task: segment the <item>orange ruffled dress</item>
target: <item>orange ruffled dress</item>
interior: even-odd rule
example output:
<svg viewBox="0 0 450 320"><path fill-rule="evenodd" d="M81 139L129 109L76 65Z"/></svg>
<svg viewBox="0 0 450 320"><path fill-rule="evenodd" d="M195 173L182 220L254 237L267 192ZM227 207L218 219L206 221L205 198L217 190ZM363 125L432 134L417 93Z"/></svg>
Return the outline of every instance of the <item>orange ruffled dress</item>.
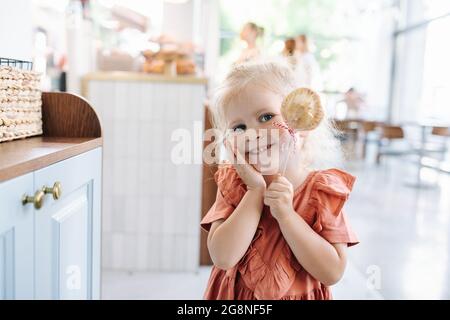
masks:
<svg viewBox="0 0 450 320"><path fill-rule="evenodd" d="M255 235L245 255L235 267L226 271L213 266L204 297L208 300L327 300L332 299L330 288L325 286L311 276L298 262L284 238L276 220L271 214L269 207L265 206ZM295 190L293 204L296 211L312 228L316 232L330 243L346 243L350 246L355 245L358 241L348 222L343 210L344 205L354 184L355 177L337 169L311 172L300 187ZM217 197L215 203L201 221L201 227L208 232L213 222L222 219L227 219L233 212L240 202L246 192L246 186L231 165L220 166L214 177L218 186Z"/></svg>

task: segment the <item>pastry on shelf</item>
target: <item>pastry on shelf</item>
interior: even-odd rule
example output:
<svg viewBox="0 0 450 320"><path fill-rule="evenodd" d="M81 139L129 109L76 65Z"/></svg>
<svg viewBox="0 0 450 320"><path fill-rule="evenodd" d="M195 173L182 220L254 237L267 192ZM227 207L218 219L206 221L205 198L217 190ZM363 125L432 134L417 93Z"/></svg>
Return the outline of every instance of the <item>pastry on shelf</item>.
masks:
<svg viewBox="0 0 450 320"><path fill-rule="evenodd" d="M195 63L191 59L183 58L176 61L176 70L178 75L192 75L196 73L196 67Z"/></svg>
<svg viewBox="0 0 450 320"><path fill-rule="evenodd" d="M164 73L165 67L165 62L161 60L151 60L153 61L148 61L144 62L143 67L143 71L147 73L162 74Z"/></svg>
<svg viewBox="0 0 450 320"><path fill-rule="evenodd" d="M162 49L162 50L158 52L155 56L156 59L158 59L162 60L166 62L171 62L176 60L180 57L180 53L176 50L172 49Z"/></svg>
<svg viewBox="0 0 450 320"><path fill-rule="evenodd" d="M142 52L142 54L146 60L147 61L152 61L155 57L157 53L158 52L156 52L152 50L146 50Z"/></svg>
<svg viewBox="0 0 450 320"><path fill-rule="evenodd" d="M146 60L143 66L143 71L149 73L164 74L168 76L185 75L191 75L196 73L196 66L187 49L172 43L170 45L166 44L158 51L147 50L142 53Z"/></svg>

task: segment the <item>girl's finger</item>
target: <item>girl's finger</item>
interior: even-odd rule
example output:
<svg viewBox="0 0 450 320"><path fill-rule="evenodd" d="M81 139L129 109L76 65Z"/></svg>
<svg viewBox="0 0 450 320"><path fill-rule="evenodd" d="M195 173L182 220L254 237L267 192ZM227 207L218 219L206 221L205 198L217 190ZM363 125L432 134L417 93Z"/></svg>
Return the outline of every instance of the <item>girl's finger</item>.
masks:
<svg viewBox="0 0 450 320"><path fill-rule="evenodd" d="M248 173L255 173L259 174L259 173L253 166L249 164L246 158L240 153L238 149L236 149L236 151L231 148L231 144L230 141L227 141L226 146L230 153L232 153L233 157L233 164L238 172L239 173L247 172Z"/></svg>
<svg viewBox="0 0 450 320"><path fill-rule="evenodd" d="M265 205L270 207L270 205L271 207L273 203L273 199L268 198L264 198L264 203Z"/></svg>
<svg viewBox="0 0 450 320"><path fill-rule="evenodd" d="M266 191L264 195L265 198L271 199L275 199L279 198L282 194L282 192L272 191Z"/></svg>
<svg viewBox="0 0 450 320"><path fill-rule="evenodd" d="M227 151L231 159L233 165L237 164L236 163L236 155L234 151L231 146L230 142L227 140L225 140L224 143Z"/></svg>
<svg viewBox="0 0 450 320"><path fill-rule="evenodd" d="M289 186L287 186L287 185L275 182L272 182L268 188L268 190L272 191L276 191L283 192L290 190Z"/></svg>
<svg viewBox="0 0 450 320"><path fill-rule="evenodd" d="M285 185L289 185L291 184L289 180L285 177L281 175L280 175L273 181L276 183L280 183Z"/></svg>
<svg viewBox="0 0 450 320"><path fill-rule="evenodd" d="M243 156L238 150L236 153L237 164L244 170L248 172L255 173L259 173L247 160L245 156Z"/></svg>
<svg viewBox="0 0 450 320"><path fill-rule="evenodd" d="M244 157L242 157L242 156L237 148L235 149L230 141L231 140L226 140L227 151L228 149L229 151L229 152L233 154L234 158L234 160L238 160L233 164L245 164L246 162Z"/></svg>
<svg viewBox="0 0 450 320"><path fill-rule="evenodd" d="M240 165L246 165L248 163L245 158L239 151L238 149L235 153L237 161L238 161L237 164Z"/></svg>
<svg viewBox="0 0 450 320"><path fill-rule="evenodd" d="M273 181L270 185L270 186L277 187L288 187L288 185L284 183L277 181Z"/></svg>

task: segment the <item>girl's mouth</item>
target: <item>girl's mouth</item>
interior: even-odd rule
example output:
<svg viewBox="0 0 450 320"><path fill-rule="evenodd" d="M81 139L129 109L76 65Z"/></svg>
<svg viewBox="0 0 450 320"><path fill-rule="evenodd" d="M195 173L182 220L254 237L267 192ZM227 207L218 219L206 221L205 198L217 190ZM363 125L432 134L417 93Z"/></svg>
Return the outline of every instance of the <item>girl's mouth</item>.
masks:
<svg viewBox="0 0 450 320"><path fill-rule="evenodd" d="M250 155L257 155L265 152L269 150L271 150L271 149L273 145L274 144L270 144L259 148L256 148L249 152Z"/></svg>

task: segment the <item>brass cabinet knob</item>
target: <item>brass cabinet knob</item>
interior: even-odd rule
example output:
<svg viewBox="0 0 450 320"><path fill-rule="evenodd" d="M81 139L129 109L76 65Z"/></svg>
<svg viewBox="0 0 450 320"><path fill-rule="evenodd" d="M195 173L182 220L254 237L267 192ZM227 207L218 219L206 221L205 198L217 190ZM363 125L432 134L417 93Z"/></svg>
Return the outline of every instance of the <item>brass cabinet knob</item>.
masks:
<svg viewBox="0 0 450 320"><path fill-rule="evenodd" d="M60 199L62 192L61 183L59 182L55 182L52 188L44 186L41 190L45 193L43 194L52 194L54 200L56 200Z"/></svg>
<svg viewBox="0 0 450 320"><path fill-rule="evenodd" d="M25 195L24 195L22 199L22 204L24 205L33 203L36 210L37 209L38 210L42 208L44 201L45 194L44 193L42 190L38 190L33 197Z"/></svg>

